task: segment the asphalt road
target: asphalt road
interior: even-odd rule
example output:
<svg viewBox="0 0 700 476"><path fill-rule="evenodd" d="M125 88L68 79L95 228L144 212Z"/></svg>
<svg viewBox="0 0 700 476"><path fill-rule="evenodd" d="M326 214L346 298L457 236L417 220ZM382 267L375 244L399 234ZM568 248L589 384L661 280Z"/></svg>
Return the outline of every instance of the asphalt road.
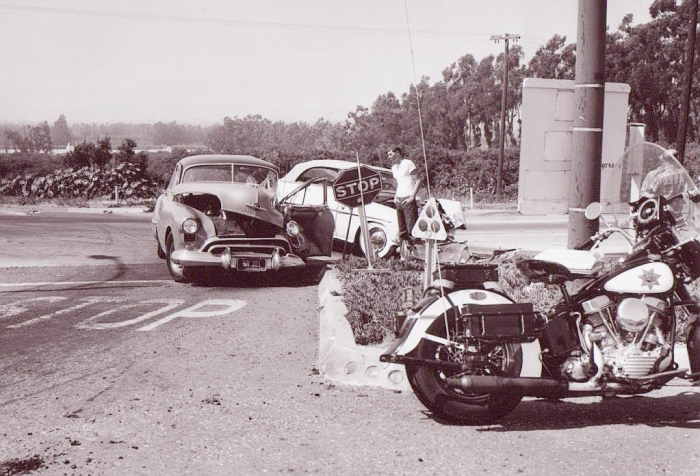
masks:
<svg viewBox="0 0 700 476"><path fill-rule="evenodd" d="M318 288L264 279L229 282L220 279L208 286L179 285L168 279L164 263L156 257L147 216L40 214L25 216L0 216L0 468L0 475L23 474L392 474L583 474L616 475L699 474L700 460L700 389L678 379L662 390L636 397L570 399L554 402L530 398L496 425L471 427L455 426L432 417L411 394L377 388L341 386L320 378L316 369L318 346Z"/></svg>

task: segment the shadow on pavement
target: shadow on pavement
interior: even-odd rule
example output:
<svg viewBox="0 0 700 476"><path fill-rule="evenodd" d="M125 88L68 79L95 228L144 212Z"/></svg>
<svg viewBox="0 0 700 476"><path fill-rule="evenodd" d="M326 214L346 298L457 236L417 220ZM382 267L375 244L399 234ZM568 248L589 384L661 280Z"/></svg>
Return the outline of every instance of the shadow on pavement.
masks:
<svg viewBox="0 0 700 476"><path fill-rule="evenodd" d="M556 400L548 400L542 399L523 401L514 412L491 425L476 428L481 432L496 432L558 430L616 425L684 428L700 430L700 394L696 391L687 391L676 395L663 397L629 396L608 398L595 402L577 403L576 399ZM453 425L452 423L436 418L431 413L426 413L429 417L442 424Z"/></svg>
<svg viewBox="0 0 700 476"><path fill-rule="evenodd" d="M318 284L327 270L326 266L316 268L308 266L301 270L286 270L275 272L265 272L255 273L251 272L243 273L229 272L216 268L210 268L198 273L194 282L189 285L199 287L255 288L266 287L297 287L314 286Z"/></svg>

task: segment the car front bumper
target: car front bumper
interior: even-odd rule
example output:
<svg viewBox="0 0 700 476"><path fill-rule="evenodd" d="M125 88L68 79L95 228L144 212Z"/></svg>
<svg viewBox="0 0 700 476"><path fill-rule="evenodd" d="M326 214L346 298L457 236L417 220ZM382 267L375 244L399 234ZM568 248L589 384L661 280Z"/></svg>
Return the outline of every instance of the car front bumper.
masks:
<svg viewBox="0 0 700 476"><path fill-rule="evenodd" d="M222 254L216 254L196 250L180 249L173 252L171 257L172 261L179 265L189 267L221 267L227 270L247 272L261 272L289 268L304 267L305 263L299 256L292 254L281 255L277 253L268 254L258 253L237 253L233 254L226 248Z"/></svg>

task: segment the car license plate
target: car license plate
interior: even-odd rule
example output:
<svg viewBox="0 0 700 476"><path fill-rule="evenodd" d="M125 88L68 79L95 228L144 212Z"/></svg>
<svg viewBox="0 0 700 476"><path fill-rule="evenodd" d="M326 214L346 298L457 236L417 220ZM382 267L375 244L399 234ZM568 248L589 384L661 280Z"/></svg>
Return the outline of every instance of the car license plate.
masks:
<svg viewBox="0 0 700 476"><path fill-rule="evenodd" d="M241 271L265 271L265 259L261 258L239 258L237 264L237 269Z"/></svg>

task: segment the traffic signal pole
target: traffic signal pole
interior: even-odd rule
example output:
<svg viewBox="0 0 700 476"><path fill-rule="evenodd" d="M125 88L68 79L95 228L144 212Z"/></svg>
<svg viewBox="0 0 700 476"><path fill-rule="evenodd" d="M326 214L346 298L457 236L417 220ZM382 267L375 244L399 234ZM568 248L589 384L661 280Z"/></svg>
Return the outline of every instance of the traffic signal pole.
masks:
<svg viewBox="0 0 700 476"><path fill-rule="evenodd" d="M576 56L572 152L569 189L569 201L568 248L572 248L584 241L598 231L598 219L588 220L583 213L588 203L600 201L600 190L605 84L605 52L607 0L578 0L578 15Z"/></svg>

